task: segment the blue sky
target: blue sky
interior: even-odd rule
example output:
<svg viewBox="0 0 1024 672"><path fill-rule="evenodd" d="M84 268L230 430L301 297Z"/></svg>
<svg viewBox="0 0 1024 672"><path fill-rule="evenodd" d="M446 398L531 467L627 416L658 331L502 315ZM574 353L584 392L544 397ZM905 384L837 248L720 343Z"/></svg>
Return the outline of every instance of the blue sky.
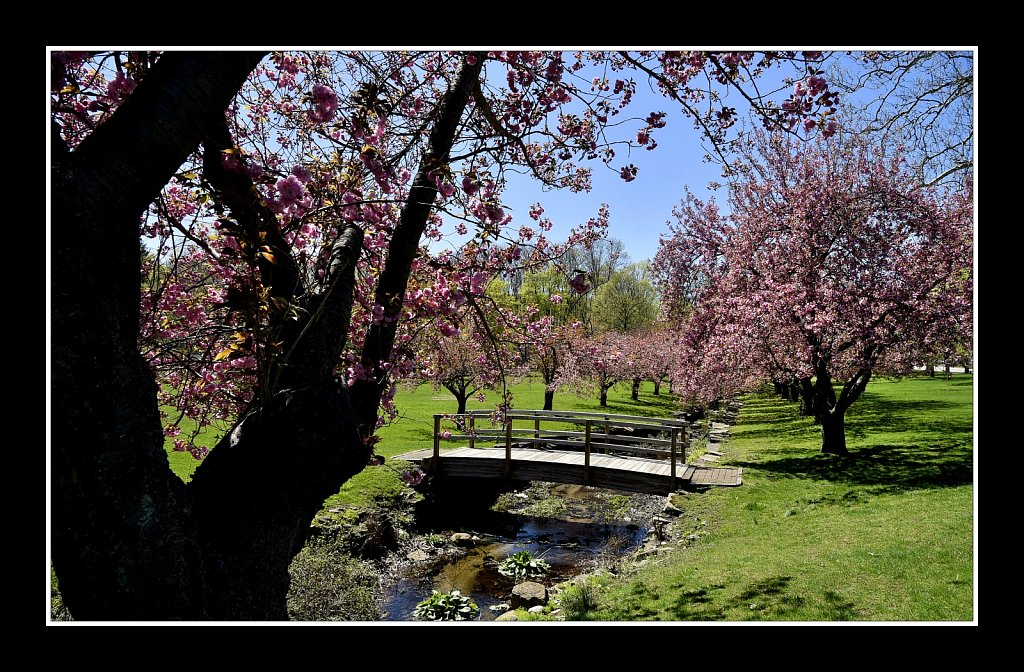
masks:
<svg viewBox="0 0 1024 672"><path fill-rule="evenodd" d="M541 191L540 184L526 176L513 175L502 198L514 214L513 224L530 223L527 213L532 203L539 202L545 207L545 213L555 224L550 236L555 242L563 241L571 228L594 216L602 203L608 203L610 210L610 224L608 236L622 241L633 263L653 258L657 250L659 236L668 231L666 223L671 217L673 207L679 204L687 185L698 198L707 199L714 193L705 188L710 181L723 182L720 166L703 161L707 150L701 144L701 134L691 119L683 115L678 104L650 90L646 78L636 73L637 90L627 111L631 117L644 117L652 111L666 111L666 126L651 133L658 145L654 150L634 149L630 155L618 148L612 171L599 161L592 162L593 186L591 192L574 194L566 190ZM639 169L636 179L628 183L622 180L617 169L631 163ZM635 139L635 132L644 124L636 121L613 130L617 134ZM779 80L792 72L771 71L770 77ZM734 102L742 117L744 106Z"/></svg>
<svg viewBox="0 0 1024 672"><path fill-rule="evenodd" d="M714 180L722 181L720 167L703 162L705 150L701 147L699 133L689 120L676 115L665 100L653 100L654 105L647 110L638 99L634 104L637 111L663 110L670 113L668 126L655 132L658 146L652 152L642 149L627 157L620 153L614 165L635 164L639 169L636 179L628 183L598 161L593 166L593 189L588 193L572 193L566 190L541 191L539 183L525 176L513 176L502 200L510 206L516 223L523 221L530 206L539 201L545 209L545 213L555 224L550 235L556 241L564 240L571 228L583 223L596 214L601 203L608 203L610 210L610 224L608 236L622 241L633 262L652 258L657 250L659 234L667 233L666 221L671 218L672 208L679 203L686 185L699 197L706 198L713 193L706 190L707 182Z"/></svg>

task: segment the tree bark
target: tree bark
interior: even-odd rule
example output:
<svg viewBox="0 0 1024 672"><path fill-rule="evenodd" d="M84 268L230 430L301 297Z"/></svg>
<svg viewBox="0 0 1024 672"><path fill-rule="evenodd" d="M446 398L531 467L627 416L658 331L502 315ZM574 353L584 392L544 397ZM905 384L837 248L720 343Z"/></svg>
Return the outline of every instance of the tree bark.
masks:
<svg viewBox="0 0 1024 672"><path fill-rule="evenodd" d="M934 365L929 364L926 368L926 372L928 373L929 377L935 377L935 369Z"/></svg>
<svg viewBox="0 0 1024 672"><path fill-rule="evenodd" d="M600 393L600 407L607 407L607 389L602 389Z"/></svg>
<svg viewBox="0 0 1024 672"><path fill-rule="evenodd" d="M639 391L641 382L639 378L634 378L632 382L631 397L632 400L638 400L639 396Z"/></svg>
<svg viewBox="0 0 1024 672"><path fill-rule="evenodd" d="M653 393L656 397L660 395L661 380L662 379L658 378L654 380L654 386Z"/></svg>
<svg viewBox="0 0 1024 672"><path fill-rule="evenodd" d="M848 453L846 445L845 430L845 411L838 411L823 414L818 417L822 430L822 445L821 449L822 453L830 454L845 455Z"/></svg>
<svg viewBox="0 0 1024 672"><path fill-rule="evenodd" d="M553 410L553 404L554 390L548 390L546 389L544 393L544 401L543 410Z"/></svg>
<svg viewBox="0 0 1024 672"><path fill-rule="evenodd" d="M330 376L347 334L356 259L362 248L362 232L349 226L335 242L328 278L330 289L323 294L302 297L320 308L294 353L292 386L259 398L197 470L187 487L169 470L157 406L155 378L137 351L139 288L138 216L208 131L212 120L222 125L223 110L262 56L258 54L171 53L163 57L114 116L72 153L56 143L53 164L54 273L52 282L53 372L52 558L65 602L79 620L285 619L289 561L301 549L310 521L326 497L365 466L369 451L357 433L347 390Z"/></svg>
<svg viewBox="0 0 1024 672"><path fill-rule="evenodd" d="M51 159L52 198L51 359L51 558L61 586L62 597L76 620L192 619L206 617L205 588L200 549L184 484L170 471L164 450L155 379L137 349L141 280L139 268L139 218L179 166L197 147L211 113L225 108L263 54L174 52L164 55L114 115L71 152L55 134Z"/></svg>

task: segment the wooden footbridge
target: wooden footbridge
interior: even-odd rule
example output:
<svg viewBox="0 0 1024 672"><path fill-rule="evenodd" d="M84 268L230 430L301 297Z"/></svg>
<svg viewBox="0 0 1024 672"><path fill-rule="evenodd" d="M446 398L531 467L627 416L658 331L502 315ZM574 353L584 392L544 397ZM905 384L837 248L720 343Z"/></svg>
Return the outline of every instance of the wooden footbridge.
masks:
<svg viewBox="0 0 1024 672"><path fill-rule="evenodd" d="M736 486L742 483L741 469L710 467L687 464L688 422L683 420L612 414L560 411L518 410L507 414L502 424L494 424L488 411L474 411L464 414L434 416L433 448L397 455L396 459L418 461L428 475L533 480L586 485L637 493L664 494L688 485L711 486Z"/></svg>

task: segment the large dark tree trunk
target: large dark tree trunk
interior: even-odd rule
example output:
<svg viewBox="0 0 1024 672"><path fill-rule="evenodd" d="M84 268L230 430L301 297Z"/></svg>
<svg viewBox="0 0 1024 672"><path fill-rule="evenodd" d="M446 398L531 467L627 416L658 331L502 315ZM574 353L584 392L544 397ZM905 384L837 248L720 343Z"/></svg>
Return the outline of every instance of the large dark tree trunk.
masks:
<svg viewBox="0 0 1024 672"><path fill-rule="evenodd" d="M607 407L607 389L602 388L600 392L600 407Z"/></svg>
<svg viewBox="0 0 1024 672"><path fill-rule="evenodd" d="M553 410L553 404L554 390L545 389L544 396L544 401L543 410Z"/></svg>
<svg viewBox="0 0 1024 672"><path fill-rule="evenodd" d="M311 519L326 497L365 466L369 451L358 435L348 393L331 375L345 342L351 306L355 264L362 247L362 232L349 225L336 240L324 291L297 291L284 256L274 277L263 275L277 296L284 283L310 318L285 337L290 358L280 363L277 387L266 389L185 485L168 468L152 373L137 351L139 316L139 216L204 136L212 153L225 132L223 111L262 54L177 52L164 55L114 116L71 153L54 133L53 178L52 381L52 559L66 605L78 620L284 619L289 562L302 545ZM208 179L243 226L254 226L275 246L274 217L262 220L250 188L207 172Z"/></svg>
<svg viewBox="0 0 1024 672"><path fill-rule="evenodd" d="M928 373L929 377L935 377L935 369L934 365L930 364L926 366L926 372Z"/></svg>
<svg viewBox="0 0 1024 672"><path fill-rule="evenodd" d="M845 455L848 451L846 445L844 412L840 411L836 412L823 414L818 417L822 430L822 441L821 452L829 454Z"/></svg>
<svg viewBox="0 0 1024 672"><path fill-rule="evenodd" d="M654 381L654 386L653 393L656 397L660 395L661 379L657 377Z"/></svg>
<svg viewBox="0 0 1024 672"><path fill-rule="evenodd" d="M639 378L634 378L632 382L631 397L632 400L638 400L641 381Z"/></svg>
<svg viewBox="0 0 1024 672"><path fill-rule="evenodd" d="M226 107L262 54L175 52L162 57L117 112L72 152L68 150L54 127L51 162L52 200L51 360L52 364L51 556L65 602L76 620L191 619L205 617L207 584L194 519L201 514L190 507L184 484L170 471L164 450L155 379L137 349L141 281L139 263L139 218L177 168L198 145L210 114Z"/></svg>

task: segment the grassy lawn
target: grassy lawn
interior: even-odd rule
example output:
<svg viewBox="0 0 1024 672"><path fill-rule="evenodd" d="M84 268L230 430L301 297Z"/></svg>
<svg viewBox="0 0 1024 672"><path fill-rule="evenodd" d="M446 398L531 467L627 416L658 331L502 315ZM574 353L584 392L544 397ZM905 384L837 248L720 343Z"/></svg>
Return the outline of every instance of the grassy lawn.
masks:
<svg viewBox="0 0 1024 672"><path fill-rule="evenodd" d="M748 395L731 441L724 447L723 464L744 468L744 486L676 498L684 512L679 523L692 529L693 538L628 577L610 583L603 591L600 608L589 616L606 620L972 621L973 617L973 501L972 376L959 374L950 381L930 378L872 382L864 398L848 412L848 443L852 456L840 458L819 454L819 429L792 404L767 395Z"/></svg>

